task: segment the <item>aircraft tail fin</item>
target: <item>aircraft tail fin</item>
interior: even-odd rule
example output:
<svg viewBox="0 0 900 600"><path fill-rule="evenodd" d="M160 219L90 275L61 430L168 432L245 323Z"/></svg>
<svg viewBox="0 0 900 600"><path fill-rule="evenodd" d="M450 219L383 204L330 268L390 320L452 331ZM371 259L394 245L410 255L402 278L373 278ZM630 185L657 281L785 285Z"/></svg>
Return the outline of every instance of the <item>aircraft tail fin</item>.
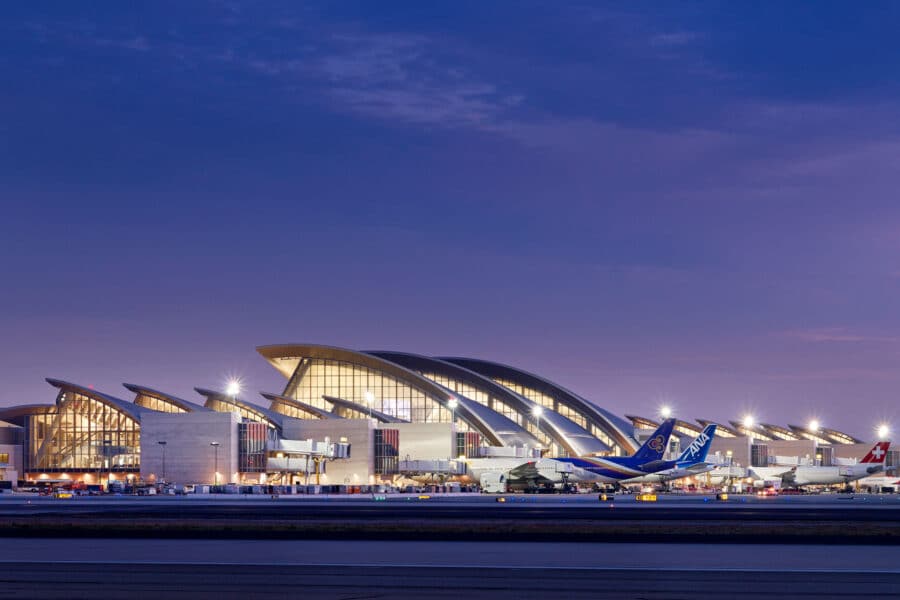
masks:
<svg viewBox="0 0 900 600"><path fill-rule="evenodd" d="M874 447L869 452L861 461L861 463L871 463L880 464L884 463L887 452L890 446L890 442L886 441L881 441L876 443Z"/></svg>
<svg viewBox="0 0 900 600"><path fill-rule="evenodd" d="M675 422L674 417L664 421L637 451L632 457L639 463L646 463L652 461L661 460L667 448L669 439L673 430Z"/></svg>
<svg viewBox="0 0 900 600"><path fill-rule="evenodd" d="M678 462L687 462L696 463L705 461L715 434L717 425L715 424L708 424L693 441L681 454L678 458Z"/></svg>

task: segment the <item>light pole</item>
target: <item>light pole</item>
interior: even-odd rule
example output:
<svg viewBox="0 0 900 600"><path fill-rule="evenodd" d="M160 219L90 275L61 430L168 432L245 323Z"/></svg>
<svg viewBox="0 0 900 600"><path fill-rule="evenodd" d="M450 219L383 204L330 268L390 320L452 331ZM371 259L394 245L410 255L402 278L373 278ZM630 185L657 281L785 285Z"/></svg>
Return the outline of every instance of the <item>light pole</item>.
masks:
<svg viewBox="0 0 900 600"><path fill-rule="evenodd" d="M372 415L372 405L374 402L374 394L370 391L367 390L365 393L365 401L368 407L368 416L371 421Z"/></svg>
<svg viewBox="0 0 900 600"><path fill-rule="evenodd" d="M543 406L539 404L536 404L532 407L531 412L535 419L536 433L539 437L540 433L540 419L543 414L544 410ZM543 443L542 439L540 443Z"/></svg>
<svg viewBox="0 0 900 600"><path fill-rule="evenodd" d="M216 441L210 442L210 446L214 447L214 486L218 487L218 451L220 443Z"/></svg>
<svg viewBox="0 0 900 600"><path fill-rule="evenodd" d="M166 451L167 441L158 441L158 443L162 449L162 483L165 484L166 480Z"/></svg>
<svg viewBox="0 0 900 600"><path fill-rule="evenodd" d="M447 405L451 412L451 433L453 437L453 443L452 447L456 452L454 453L458 454L459 444L458 435L453 428L455 424L455 412L458 407L458 399L454 397L448 401Z"/></svg>
<svg viewBox="0 0 900 600"><path fill-rule="evenodd" d="M457 398L452 398L448 401L447 405L451 412L451 424L455 422L455 412L458 407L459 403Z"/></svg>
<svg viewBox="0 0 900 600"><path fill-rule="evenodd" d="M112 440L108 439L103 439L104 457L104 461L106 466L107 474L107 491L109 490L109 486L111 470L111 462L109 459Z"/></svg>

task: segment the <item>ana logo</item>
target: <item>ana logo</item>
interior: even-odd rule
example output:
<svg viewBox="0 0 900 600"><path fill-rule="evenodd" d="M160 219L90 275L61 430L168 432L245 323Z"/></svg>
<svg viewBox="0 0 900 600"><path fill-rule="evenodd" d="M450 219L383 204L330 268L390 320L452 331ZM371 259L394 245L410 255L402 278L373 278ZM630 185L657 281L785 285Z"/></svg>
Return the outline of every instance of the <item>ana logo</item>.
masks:
<svg viewBox="0 0 900 600"><path fill-rule="evenodd" d="M695 456L703 447L707 442L709 440L709 436L705 432L701 432L700 436L692 442L690 446L686 449L691 456Z"/></svg>
<svg viewBox="0 0 900 600"><path fill-rule="evenodd" d="M660 435L658 435L652 439L648 443L648 447L653 450L659 453L663 452L664 444L664 438Z"/></svg>

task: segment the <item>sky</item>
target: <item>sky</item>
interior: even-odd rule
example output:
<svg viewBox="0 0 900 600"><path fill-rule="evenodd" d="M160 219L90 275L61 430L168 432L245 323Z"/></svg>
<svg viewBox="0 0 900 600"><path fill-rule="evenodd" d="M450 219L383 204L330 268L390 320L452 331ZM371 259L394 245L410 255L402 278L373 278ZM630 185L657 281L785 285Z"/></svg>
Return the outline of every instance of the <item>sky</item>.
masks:
<svg viewBox="0 0 900 600"><path fill-rule="evenodd" d="M283 378L254 352L258 345L298 342L489 359L537 372L618 414L654 416L665 403L681 418L738 419L749 412L762 422L804 424L810 419L866 438L885 419L900 428L900 117L900 4L889 2L630 3L508 2L227 2L81 3L39 1L6 6L0 24L0 360L0 406L54 401L46 376L73 381L131 400L121 382L144 384L197 401L193 386L221 389L230 375L243 377L247 397L284 388Z"/></svg>

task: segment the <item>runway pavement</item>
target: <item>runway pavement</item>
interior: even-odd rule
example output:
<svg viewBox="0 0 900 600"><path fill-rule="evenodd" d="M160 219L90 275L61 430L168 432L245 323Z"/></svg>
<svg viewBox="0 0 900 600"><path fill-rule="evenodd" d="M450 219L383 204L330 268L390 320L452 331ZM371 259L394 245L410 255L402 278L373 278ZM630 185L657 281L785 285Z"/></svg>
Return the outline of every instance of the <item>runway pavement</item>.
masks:
<svg viewBox="0 0 900 600"><path fill-rule="evenodd" d="M752 541L863 543L900 544L900 499L896 496L804 496L773 498L733 497L722 503L708 497L661 497L658 503L642 503L627 495L601 503L596 496L543 497L510 495L502 503L491 497L421 497L413 495L399 495L383 500L362 496L329 498L212 496L208 497L87 497L64 500L22 496L0 499L0 535L117 537L195 537L289 539L395 539L588 541L598 539L624 541L700 541L726 543L733 540Z"/></svg>
<svg viewBox="0 0 900 600"><path fill-rule="evenodd" d="M9 539L0 548L0 598L127 598L153 596L173 598L305 597L310 598L655 598L742 597L797 598L900 597L900 548L857 546L796 546L787 554L781 546L735 545L710 547L699 544L569 544L462 542L352 542L270 541Z"/></svg>

